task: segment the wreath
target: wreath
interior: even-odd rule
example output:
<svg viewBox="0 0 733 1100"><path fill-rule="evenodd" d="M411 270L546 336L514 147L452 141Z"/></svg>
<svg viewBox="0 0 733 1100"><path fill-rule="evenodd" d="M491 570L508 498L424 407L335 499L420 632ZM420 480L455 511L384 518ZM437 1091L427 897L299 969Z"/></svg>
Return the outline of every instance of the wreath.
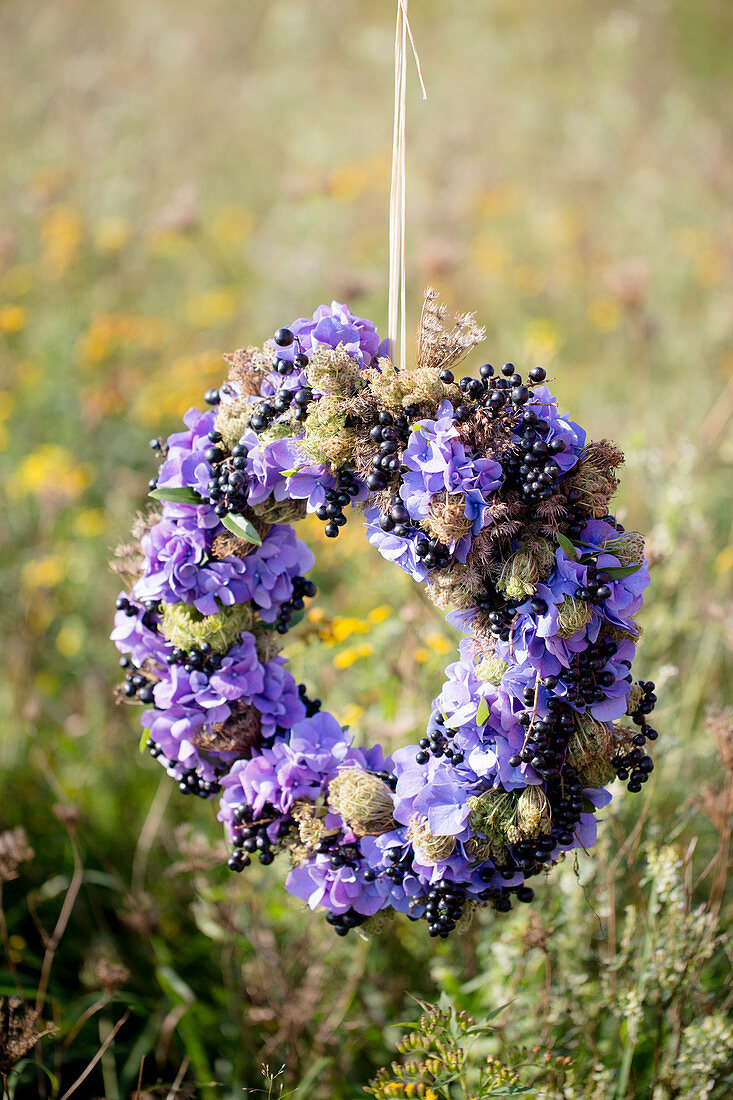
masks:
<svg viewBox="0 0 733 1100"><path fill-rule="evenodd" d="M489 905L501 913L534 897L529 881L572 849L590 849L614 777L638 793L654 768L645 746L658 736L647 720L655 702L653 683L632 680L631 667L639 632L635 620L649 578L642 535L626 531L608 510L623 455L611 441L589 442L582 428L561 413L538 365L522 376L511 363L480 366L479 377L456 377L455 368L484 337L471 314L452 317L428 289L418 331L414 368L398 370L372 324L335 302L275 333L273 341L228 354L229 380L205 394L208 411L188 410L182 431L151 443L163 462L149 492L156 503L134 521L131 541L116 549L113 568L125 578L112 632L125 672L120 698L142 705L143 742L185 793L218 800L218 817L234 850L228 865L235 873L286 852L293 863L285 887L313 909L321 905L339 935L358 925L377 930L392 910L426 921L431 937L465 926L476 907ZM367 540L386 558L411 575L465 635L419 742L385 755L380 745L360 746L291 673L278 645L315 594L312 552L295 535L293 523L313 512L334 539L354 512L362 514Z"/></svg>

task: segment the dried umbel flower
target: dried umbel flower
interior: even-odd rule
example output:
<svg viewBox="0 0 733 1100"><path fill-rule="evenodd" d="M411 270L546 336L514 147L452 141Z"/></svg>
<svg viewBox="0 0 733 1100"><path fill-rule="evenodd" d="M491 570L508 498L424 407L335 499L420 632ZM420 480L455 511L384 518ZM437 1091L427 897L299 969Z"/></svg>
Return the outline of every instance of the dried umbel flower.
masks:
<svg viewBox="0 0 733 1100"><path fill-rule="evenodd" d="M26 833L24 828L20 826L0 833L0 882L8 882L17 878L19 865L32 859L35 854L28 842Z"/></svg>
<svg viewBox="0 0 733 1100"><path fill-rule="evenodd" d="M467 518L465 512L466 505L464 493L449 493L445 491L434 496L430 503L430 508L425 524L428 531L444 543L449 544L460 541L472 528L472 521Z"/></svg>
<svg viewBox="0 0 733 1100"><path fill-rule="evenodd" d="M6 1081L14 1066L31 1051L39 1039L55 1030L51 1025L41 1032L38 1027L39 1012L29 1007L19 997L10 997L7 1002L0 998L0 1077Z"/></svg>
<svg viewBox="0 0 733 1100"><path fill-rule="evenodd" d="M571 637L584 628L592 619L592 606L586 601L567 595L558 606L558 633L560 637L567 638Z"/></svg>
<svg viewBox="0 0 733 1100"><path fill-rule="evenodd" d="M450 319L447 307L439 301L438 291L430 287L425 290L425 297L417 335L416 363L419 367L437 371L453 367L462 361L485 337L485 329L477 325L474 314L469 313L459 314ZM446 325L447 319L450 326Z"/></svg>
<svg viewBox="0 0 733 1100"><path fill-rule="evenodd" d="M544 791L540 785L529 785L521 793L517 801L516 818L516 824L517 836L509 839L528 839L536 837L549 830L552 820L551 810L549 801Z"/></svg>
<svg viewBox="0 0 733 1100"><path fill-rule="evenodd" d="M261 349L253 345L244 349L239 349L222 357L229 365L229 380L233 388L240 394L244 396L259 396L262 382L271 368L271 362Z"/></svg>
<svg viewBox="0 0 733 1100"><path fill-rule="evenodd" d="M319 348L312 357L306 372L309 383L315 388L326 394L333 394L342 397L351 397L366 386L366 380L360 367L341 345L335 349L324 347Z"/></svg>
<svg viewBox="0 0 733 1100"><path fill-rule="evenodd" d="M468 821L471 828L479 836L485 839L487 853L499 859L506 851L506 847L517 828L517 820L518 792L494 788L478 796L469 798L467 804L471 811Z"/></svg>
<svg viewBox="0 0 733 1100"><path fill-rule="evenodd" d="M508 598L521 599L533 595L539 582L547 578L555 563L555 549L552 543L545 539L526 539L518 551L506 563L497 582L497 588L504 592Z"/></svg>
<svg viewBox="0 0 733 1100"><path fill-rule="evenodd" d="M578 492L583 506L595 516L600 517L607 514L609 501L618 487L619 482L614 472L623 462L623 453L607 439L587 444L582 458L575 473L568 481L568 486Z"/></svg>
<svg viewBox="0 0 733 1100"><path fill-rule="evenodd" d="M385 782L372 773L358 768L347 767L341 769L330 783L328 790L328 806L343 819L357 836L372 835L379 835L397 827L393 816L394 802L392 792Z"/></svg>
<svg viewBox="0 0 733 1100"><path fill-rule="evenodd" d="M450 835L438 836L431 833L427 819L423 815L415 814L410 819L406 839L411 843L420 862L427 863L436 863L446 859L454 852L456 842L455 837Z"/></svg>
<svg viewBox="0 0 733 1100"><path fill-rule="evenodd" d="M250 755L252 750L259 746L261 737L261 714L253 705L236 701L232 703L232 714L223 721L214 723L191 736L191 744L204 751L220 753L237 752L244 757Z"/></svg>
<svg viewBox="0 0 733 1100"><path fill-rule="evenodd" d="M251 608L245 604L235 604L209 616L203 616L193 607L183 603L163 605L161 627L161 631L166 640L179 649L188 650L199 647L207 642L215 653L225 653L238 642L242 633L251 627L254 617Z"/></svg>
<svg viewBox="0 0 733 1100"><path fill-rule="evenodd" d="M602 544L604 550L618 558L623 565L640 564L644 561L645 540L639 532L624 532L612 539L605 540Z"/></svg>
<svg viewBox="0 0 733 1100"><path fill-rule="evenodd" d="M483 657L475 669L476 674L481 681L490 683L496 686L500 683L506 671L510 667L508 663L492 654Z"/></svg>
<svg viewBox="0 0 733 1100"><path fill-rule="evenodd" d="M261 518L266 525L285 524L290 524L305 518L307 511L307 501L286 499L281 502L269 499L252 507L254 515ZM260 534L264 537L263 533L260 529Z"/></svg>
<svg viewBox="0 0 733 1100"><path fill-rule="evenodd" d="M220 406L215 423L216 430L220 433L225 446L230 450L237 445L248 428L252 407L247 398L243 396L228 401Z"/></svg>
<svg viewBox="0 0 733 1100"><path fill-rule="evenodd" d="M336 395L324 395L314 406L307 419L305 434L300 446L305 456L314 463L325 463L337 466L349 460L354 450L355 434L347 427L343 401Z"/></svg>
<svg viewBox="0 0 733 1100"><path fill-rule="evenodd" d="M581 776L586 787L597 788L604 786L613 779L615 772L611 761L619 750L620 743L612 727L596 720L589 714L576 714L575 719L575 728L567 746L568 759Z"/></svg>

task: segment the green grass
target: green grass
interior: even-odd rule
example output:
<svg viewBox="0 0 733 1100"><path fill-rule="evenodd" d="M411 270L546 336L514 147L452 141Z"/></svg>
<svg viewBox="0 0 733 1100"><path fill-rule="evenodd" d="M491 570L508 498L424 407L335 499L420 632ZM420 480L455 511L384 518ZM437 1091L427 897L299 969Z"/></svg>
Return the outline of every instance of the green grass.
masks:
<svg viewBox="0 0 733 1100"><path fill-rule="evenodd" d="M413 5L412 20L430 98L423 104L412 81L408 121L408 278L412 324L426 283L435 283L453 308L476 310L488 333L481 358L548 366L559 399L595 438L613 437L628 454L619 498L622 521L645 532L654 563L637 670L660 682L658 764L650 802L620 797L607 817L597 857L551 875L534 910L557 930L548 952L535 945L529 913L482 917L467 936L436 946L405 920L377 941L340 940L282 890L283 871L255 869L239 879L223 869L213 808L182 799L138 748L137 715L113 703L117 659L107 638L116 586L105 567L110 548L124 536L154 468L147 438L174 430L184 410L223 374L220 353L267 338L275 327L335 297L385 327L393 3L142 0L26 4L7 0L0 10L0 103L6 131L0 177L0 458L6 521L0 528L2 829L24 825L36 855L3 890L13 965L28 999L35 999L45 949L38 923L52 930L73 875L73 843L84 861L79 893L52 963L45 1014L60 1030L38 1048L52 1079L26 1065L15 1095L62 1097L126 1013L130 1014L76 1095L133 1097L143 1059L143 1087L180 1080L206 1100L267 1088L261 1065L308 1097L356 1097L379 1066L389 1064L401 1022L417 1015L412 996L434 1000L442 993L478 1017L513 998L488 1046L505 1059L515 1043L575 1060L583 1087L611 1100L617 1085L591 1082L591 1061L628 1077L623 1096L645 1096L664 1065L651 995L645 1038L630 1044L621 996L641 982L649 960L631 953L609 985L626 904L647 905L644 844L673 842L691 853L692 905L708 899L718 835L713 804L728 774L701 721L707 706L729 703L733 554L730 421L733 414L731 152L731 12L725 3L517 2ZM417 736L456 637L407 579L375 557L356 528L330 545L312 528L327 645L312 624L290 644L294 667L362 738L396 745ZM731 974L721 949L701 964L680 1008L682 1028L705 1007L728 1012ZM124 965L127 981L105 995L96 967L102 958ZM51 809L56 803L79 809L72 840ZM644 832L614 861L644 805ZM727 889L717 917L721 934L731 925ZM0 994L14 991L13 974L4 969Z"/></svg>

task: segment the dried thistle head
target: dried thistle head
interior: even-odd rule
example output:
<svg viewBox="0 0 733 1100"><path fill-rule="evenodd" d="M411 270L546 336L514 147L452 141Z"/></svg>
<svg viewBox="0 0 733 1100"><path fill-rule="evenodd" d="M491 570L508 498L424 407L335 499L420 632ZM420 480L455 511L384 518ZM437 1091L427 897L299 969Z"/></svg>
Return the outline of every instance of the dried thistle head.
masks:
<svg viewBox="0 0 733 1100"><path fill-rule="evenodd" d="M422 814L415 814L410 818L406 838L412 845L419 860L424 863L435 863L449 858L455 848L456 841L454 836L449 835L437 836L431 833L427 819Z"/></svg>
<svg viewBox="0 0 733 1100"><path fill-rule="evenodd" d="M329 807L343 819L357 836L378 835L390 831L397 826L393 816L394 800L391 790L386 783L373 773L354 767L347 767L340 770L329 785L327 798Z"/></svg>
<svg viewBox="0 0 733 1100"><path fill-rule="evenodd" d="M485 329L477 325L474 313L458 314L449 319L447 307L439 301L438 292L433 288L427 287L417 334L416 361L418 368L427 368L435 372L452 367L461 362L485 338Z"/></svg>
<svg viewBox="0 0 733 1100"><path fill-rule="evenodd" d="M28 842L25 830L21 825L13 829L0 832L0 882L8 882L18 878L18 868L21 864L33 860L35 853Z"/></svg>

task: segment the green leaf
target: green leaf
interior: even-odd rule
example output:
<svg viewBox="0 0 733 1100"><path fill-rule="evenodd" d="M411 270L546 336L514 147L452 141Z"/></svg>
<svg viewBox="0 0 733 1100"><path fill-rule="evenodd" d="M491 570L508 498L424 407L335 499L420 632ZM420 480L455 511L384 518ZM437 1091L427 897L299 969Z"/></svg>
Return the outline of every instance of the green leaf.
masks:
<svg viewBox="0 0 733 1100"><path fill-rule="evenodd" d="M241 539L257 546L262 545L262 539L253 524L243 516L237 514L229 513L222 518L222 522L225 527Z"/></svg>
<svg viewBox="0 0 733 1100"><path fill-rule="evenodd" d="M188 487L167 487L153 489L148 495L156 500L198 505L202 503L202 499L195 491Z"/></svg>
<svg viewBox="0 0 733 1100"><path fill-rule="evenodd" d="M556 538L559 545L570 559L576 562L579 562L579 555L577 550L573 543L565 536L558 532Z"/></svg>
<svg viewBox="0 0 733 1100"><path fill-rule="evenodd" d="M281 475L285 478L296 475L301 469L305 468L304 466L301 466L286 470L281 471Z"/></svg>
<svg viewBox="0 0 733 1100"><path fill-rule="evenodd" d="M139 752L142 753L146 751L146 747L150 736L149 729L143 729L140 739L139 744Z"/></svg>
<svg viewBox="0 0 733 1100"><path fill-rule="evenodd" d="M490 712L488 704L484 698L481 698L476 715L476 721L478 725L483 725L488 720Z"/></svg>
<svg viewBox="0 0 733 1100"><path fill-rule="evenodd" d="M602 567L602 571L606 574L609 579L616 580L632 575L642 568L642 563L635 563L627 566L607 567Z"/></svg>

